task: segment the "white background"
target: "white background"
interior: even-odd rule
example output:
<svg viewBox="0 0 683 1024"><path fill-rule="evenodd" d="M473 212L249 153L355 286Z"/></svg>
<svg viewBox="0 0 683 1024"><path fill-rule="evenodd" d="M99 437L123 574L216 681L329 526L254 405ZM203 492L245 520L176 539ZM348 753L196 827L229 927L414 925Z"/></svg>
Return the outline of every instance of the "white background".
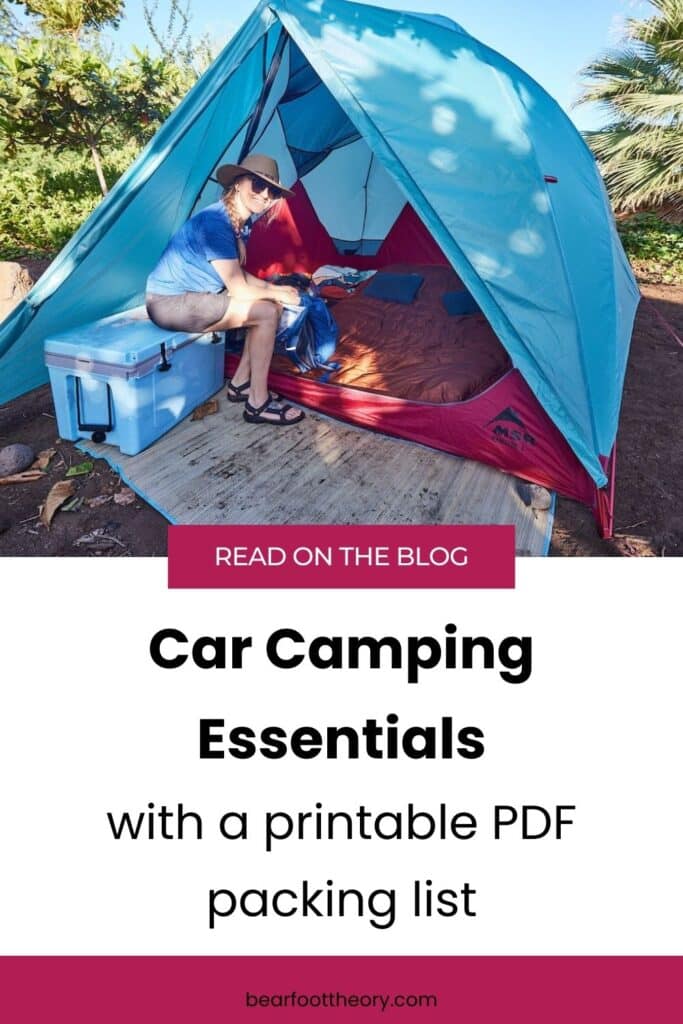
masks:
<svg viewBox="0 0 683 1024"><path fill-rule="evenodd" d="M680 564L674 560L519 560L515 592L251 592L166 590L166 560L3 560L3 566L0 852L1 954L681 954L681 777ZM273 629L292 625L310 638L324 634L442 634L446 622L455 622L461 634L534 635L534 672L527 684L509 686L495 672L423 671L420 685L407 686L403 671L278 671L264 658L263 643ZM197 753L200 717L224 718L232 726L360 725L395 711L403 726L437 723L443 715L484 729L487 753L475 761L301 760L200 760ZM475 813L482 826L474 841L283 841L272 855L263 850L262 821L264 810L312 811L317 800L328 810L405 810L408 802L436 812L439 803ZM208 893L211 888L295 887L305 877L315 886L397 889L397 921L380 932L365 918L228 918L208 929ZM177 627L193 637L204 634L255 636L246 671L159 670L147 654L150 638L161 627ZM105 811L144 810L149 801L201 812L205 839L113 841ZM577 804L576 824L561 842L490 838L494 804ZM412 880L429 877L437 888L475 887L477 917L416 919L411 912ZM249 812L250 840L230 842L218 837L214 822L228 809Z"/></svg>

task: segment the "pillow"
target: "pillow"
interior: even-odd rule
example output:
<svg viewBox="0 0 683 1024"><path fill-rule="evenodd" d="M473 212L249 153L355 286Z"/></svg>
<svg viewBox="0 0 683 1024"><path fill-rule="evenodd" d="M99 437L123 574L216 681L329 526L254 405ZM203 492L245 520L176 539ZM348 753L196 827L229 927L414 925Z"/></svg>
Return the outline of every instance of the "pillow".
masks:
<svg viewBox="0 0 683 1024"><path fill-rule="evenodd" d="M380 273L375 275L364 289L363 295L369 297L387 301L409 304L413 302L422 283L424 278L417 274Z"/></svg>
<svg viewBox="0 0 683 1024"><path fill-rule="evenodd" d="M481 312L480 307L470 293L466 290L444 293L441 298L444 307L449 315L454 316L461 316Z"/></svg>

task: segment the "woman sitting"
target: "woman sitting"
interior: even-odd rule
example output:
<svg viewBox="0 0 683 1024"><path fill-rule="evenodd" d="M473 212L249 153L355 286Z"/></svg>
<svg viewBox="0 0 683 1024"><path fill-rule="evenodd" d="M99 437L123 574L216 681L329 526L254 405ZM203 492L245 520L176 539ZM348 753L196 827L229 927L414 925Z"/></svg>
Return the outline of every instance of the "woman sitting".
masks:
<svg viewBox="0 0 683 1024"><path fill-rule="evenodd" d="M244 327L247 331L243 354L233 377L228 383L227 398L233 402L245 402L244 418L247 422L289 426L304 419L303 412L279 401L267 391L267 381L282 304L298 305L300 296L294 287L275 285L258 279L243 269L252 216L272 215L276 202L285 194L294 194L280 183L277 163L270 157L252 153L239 165L225 164L218 169L216 177L225 190L222 199L193 216L172 238L147 281L146 306L150 319L164 329L201 333Z"/></svg>

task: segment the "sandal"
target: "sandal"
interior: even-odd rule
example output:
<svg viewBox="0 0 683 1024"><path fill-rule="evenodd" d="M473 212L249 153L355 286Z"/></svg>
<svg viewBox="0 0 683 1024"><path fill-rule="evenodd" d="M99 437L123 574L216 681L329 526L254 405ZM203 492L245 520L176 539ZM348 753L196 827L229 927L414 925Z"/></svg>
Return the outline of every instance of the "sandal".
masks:
<svg viewBox="0 0 683 1024"><path fill-rule="evenodd" d="M237 403L246 402L248 398L248 391L250 387L250 379L241 385L237 386L232 383L232 380L228 380L227 383L226 398L228 402Z"/></svg>
<svg viewBox="0 0 683 1024"><path fill-rule="evenodd" d="M228 380L226 387L226 400L232 403L240 403L247 402L248 398L248 393L251 383L250 379L241 385L237 386L232 383L232 380ZM275 401L279 400L279 395L270 392L270 399Z"/></svg>
<svg viewBox="0 0 683 1024"><path fill-rule="evenodd" d="M297 417L287 418L287 412L294 407L289 404L281 405L270 397L260 407L254 408L247 399L243 416L245 421L252 424L266 424L278 426L289 426L300 422L305 418L305 414L302 410ZM270 418L263 413L269 413L278 418Z"/></svg>

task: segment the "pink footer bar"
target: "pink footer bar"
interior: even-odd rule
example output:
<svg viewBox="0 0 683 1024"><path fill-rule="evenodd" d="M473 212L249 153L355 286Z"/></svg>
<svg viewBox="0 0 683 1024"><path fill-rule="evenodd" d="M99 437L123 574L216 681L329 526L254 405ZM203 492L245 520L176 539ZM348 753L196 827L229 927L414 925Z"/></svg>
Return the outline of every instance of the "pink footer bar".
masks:
<svg viewBox="0 0 683 1024"><path fill-rule="evenodd" d="M3 1019L12 1024L43 1024L50 1021L73 1024L177 1024L196 1022L318 1021L322 1019L456 1021L498 1024L502 1021L529 1024L637 1024L680 1020L680 982L683 965L682 957L65 957L8 957L0 959L0 992Z"/></svg>
<svg viewBox="0 0 683 1024"><path fill-rule="evenodd" d="M515 551L514 526L234 526L178 526L169 528L168 559L168 585L173 588L514 588Z"/></svg>

